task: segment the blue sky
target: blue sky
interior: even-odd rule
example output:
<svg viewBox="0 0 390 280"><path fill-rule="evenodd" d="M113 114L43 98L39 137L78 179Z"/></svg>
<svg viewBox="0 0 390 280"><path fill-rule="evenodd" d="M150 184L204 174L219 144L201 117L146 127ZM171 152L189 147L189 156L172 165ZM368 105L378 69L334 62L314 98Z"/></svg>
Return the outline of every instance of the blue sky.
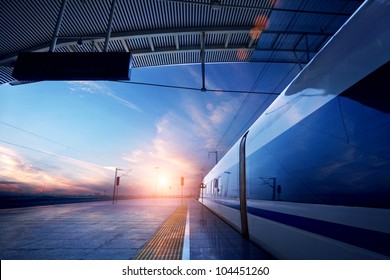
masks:
<svg viewBox="0 0 390 280"><path fill-rule="evenodd" d="M226 90L280 92L299 71L299 66L277 64L243 63L206 65L206 89L217 90L206 92L114 82L91 81L43 82L17 86L0 85L0 193L61 194L76 194L111 193L115 167L123 168L119 175L128 172L121 180L120 190L121 194L151 194L155 192L163 194L179 191L180 177L184 175L186 190L197 187L203 176L215 163L215 153L208 152L218 151L219 157L237 140L276 96L222 91ZM130 82L137 82L170 85L182 87L201 88L202 81L200 65L182 65L132 69Z"/></svg>

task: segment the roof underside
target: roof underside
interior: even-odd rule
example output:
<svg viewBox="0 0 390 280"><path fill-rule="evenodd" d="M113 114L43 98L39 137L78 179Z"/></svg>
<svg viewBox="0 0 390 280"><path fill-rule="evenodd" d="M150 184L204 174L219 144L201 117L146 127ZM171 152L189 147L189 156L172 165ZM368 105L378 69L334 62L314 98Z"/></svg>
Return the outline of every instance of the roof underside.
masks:
<svg viewBox="0 0 390 280"><path fill-rule="evenodd" d="M63 0L1 1L0 17L2 21L0 28L0 83L16 82L12 75L12 67L20 51L48 51L53 39L57 38L55 52L102 52L106 50L110 52L131 52L133 57L132 68L179 64L241 62L257 62L305 64L315 55L360 5L364 1L352 0L296 0L292 1L282 0L181 0L68 0L65 6L58 36L54 36ZM114 6L111 29L109 24L112 7Z"/></svg>

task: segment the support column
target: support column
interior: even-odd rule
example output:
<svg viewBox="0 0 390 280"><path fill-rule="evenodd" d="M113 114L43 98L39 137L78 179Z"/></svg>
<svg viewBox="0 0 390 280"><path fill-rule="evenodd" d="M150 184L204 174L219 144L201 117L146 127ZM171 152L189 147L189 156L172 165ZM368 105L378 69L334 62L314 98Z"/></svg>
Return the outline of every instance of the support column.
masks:
<svg viewBox="0 0 390 280"><path fill-rule="evenodd" d="M201 91L204 92L206 91L205 84L205 32L202 32L200 39L201 46L200 55L201 64L202 76L202 86Z"/></svg>
<svg viewBox="0 0 390 280"><path fill-rule="evenodd" d="M104 50L102 51L107 52L108 48L108 44L111 36L112 24L114 13L115 12L116 0L112 0L110 14L109 21L107 26L107 30L105 39Z"/></svg>
<svg viewBox="0 0 390 280"><path fill-rule="evenodd" d="M49 50L49 52L53 52L55 49L58 36L62 22L63 17L65 10L67 2L67 0L62 0L62 2L59 14L57 20L51 43Z"/></svg>

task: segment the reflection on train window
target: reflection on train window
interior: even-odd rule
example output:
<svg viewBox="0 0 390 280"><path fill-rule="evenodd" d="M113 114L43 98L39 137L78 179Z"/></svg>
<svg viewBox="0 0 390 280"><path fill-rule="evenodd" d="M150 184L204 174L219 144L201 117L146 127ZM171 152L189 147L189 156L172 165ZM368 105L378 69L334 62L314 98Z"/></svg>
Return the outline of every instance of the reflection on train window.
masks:
<svg viewBox="0 0 390 280"><path fill-rule="evenodd" d="M341 96L336 98L299 123L248 156L246 163L248 199L273 200L340 205L389 208L390 204L387 199L390 195L387 185L390 180L390 163L389 134L383 137L383 129L390 131L390 117L388 113L371 108L345 96ZM277 192L280 184L280 193Z"/></svg>

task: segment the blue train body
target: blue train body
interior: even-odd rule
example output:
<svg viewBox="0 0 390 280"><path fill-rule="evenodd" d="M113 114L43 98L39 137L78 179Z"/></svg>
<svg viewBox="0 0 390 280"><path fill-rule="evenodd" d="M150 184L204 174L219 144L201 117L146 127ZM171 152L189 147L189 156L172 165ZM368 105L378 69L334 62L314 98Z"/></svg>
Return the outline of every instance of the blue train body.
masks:
<svg viewBox="0 0 390 280"><path fill-rule="evenodd" d="M390 255L390 99L387 92L387 83L390 76L390 3L386 1L366 1L360 8L301 72L209 173L204 179L205 190L202 202L243 234L278 258L285 259L389 259Z"/></svg>

